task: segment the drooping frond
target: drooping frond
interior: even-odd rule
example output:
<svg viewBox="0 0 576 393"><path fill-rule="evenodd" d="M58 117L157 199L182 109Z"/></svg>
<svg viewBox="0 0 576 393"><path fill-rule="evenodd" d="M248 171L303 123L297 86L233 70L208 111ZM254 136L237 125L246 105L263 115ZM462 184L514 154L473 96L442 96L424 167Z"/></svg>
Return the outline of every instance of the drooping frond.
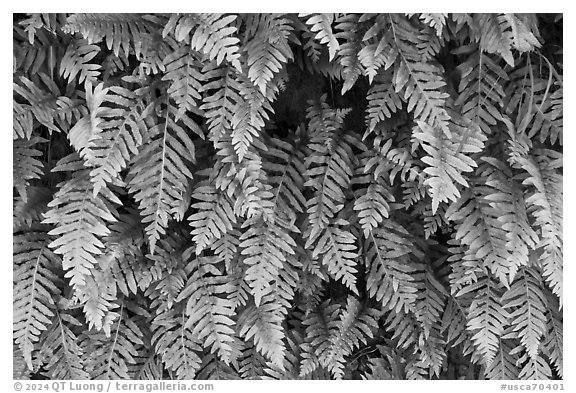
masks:
<svg viewBox="0 0 576 393"><path fill-rule="evenodd" d="M510 319L514 331L518 332L518 336L530 357L534 357L538 355L541 338L546 331L545 302L545 296L540 287L540 280L535 272L529 268L525 268L520 271L516 280L509 289L502 297L501 302L504 308L510 310Z"/></svg>
<svg viewBox="0 0 576 393"><path fill-rule="evenodd" d="M371 297L381 302L385 308L399 312L403 309L407 311L411 308L416 300L418 289L412 274L418 270L418 265L411 261L410 253L414 251L414 246L407 236L408 232L401 226L390 219L385 219L380 226L372 231L365 247L366 251L366 266L367 270L366 287Z"/></svg>
<svg viewBox="0 0 576 393"><path fill-rule="evenodd" d="M200 106L198 103L201 98L199 91L202 87L203 76L199 71L201 64L189 47L185 46L181 46L180 48L166 56L163 61L166 68L166 72L162 79L171 81L167 92L171 99L175 102L178 107L178 113L175 118L176 122L185 111L199 112L198 107Z"/></svg>
<svg viewBox="0 0 576 393"><path fill-rule="evenodd" d="M490 191L483 187L474 185L471 189L466 190L460 199L451 205L446 213L448 219L457 223L457 229L455 238L468 247L466 253L481 261L505 286L509 285L511 277L518 267L507 262L512 259L507 247L506 233L499 220L500 212L486 202L486 195Z"/></svg>
<svg viewBox="0 0 576 393"><path fill-rule="evenodd" d="M329 51L329 60L332 60L335 56L340 47L339 43L332 29L332 24L336 18L336 14L324 13L320 14L315 14L306 20L306 24L310 26L310 31L317 34L313 37L322 44L327 44ZM306 14L300 14L300 17L307 16Z"/></svg>
<svg viewBox="0 0 576 393"><path fill-rule="evenodd" d="M484 276L475 283L467 286L456 295L461 296L474 290L475 295L470 305L467 316L468 321L467 328L473 334L472 339L485 364L490 365L493 361L499 348L500 340L505 328L509 323L510 314L502 307L501 299L501 285L489 276Z"/></svg>
<svg viewBox="0 0 576 393"><path fill-rule="evenodd" d="M223 236L229 231L233 229L233 224L236 223L236 217L229 199L225 193L219 190L212 184L206 180L199 183L194 190L192 197L199 201L191 205L192 209L197 209L196 213L192 214L188 219L192 228L192 239L196 245L196 254L198 255L205 249Z"/></svg>
<svg viewBox="0 0 576 393"><path fill-rule="evenodd" d="M198 356L202 349L198 340L193 334L192 330L186 327L188 319L184 307L178 307L165 312L155 317L152 323L152 329L154 333L152 338L152 342L156 349L157 353L161 354L162 362L167 369L175 372L177 377L183 379L190 379L194 378L203 360Z"/></svg>
<svg viewBox="0 0 576 393"><path fill-rule="evenodd" d="M248 228L240 237L241 254L246 256L241 261L248 266L245 275L245 280L249 283L256 306L259 307L263 297L267 294L270 289L270 285L277 279L279 272L283 267L286 262L287 255L294 254L294 249L296 244L289 234L282 228L274 222L269 221L262 217L255 217L245 221L243 226Z"/></svg>
<svg viewBox="0 0 576 393"><path fill-rule="evenodd" d="M143 147L135 158L127 177L129 191L134 194L141 210L142 220L146 227L151 252L153 252L156 243L161 235L165 233L169 218L179 207L183 200L183 196L189 180L194 177L187 166L195 162L195 147L188 130L203 135L197 125L191 118L182 115L179 121L174 120L177 115L176 110L173 106L168 105L163 117L149 130Z"/></svg>
<svg viewBox="0 0 576 393"><path fill-rule="evenodd" d="M148 129L144 121L147 109L146 105L141 96L127 89L115 85L109 89L104 89L105 95L96 103L88 102L90 113L90 123L80 126L82 119L69 131L69 137L74 146L84 146L81 152L86 160L86 165L93 168L90 172L91 180L94 184L94 195L98 194L101 188L118 182L120 173L137 153L143 141L143 136Z"/></svg>
<svg viewBox="0 0 576 393"><path fill-rule="evenodd" d="M55 298L60 295L60 291L56 285L60 278L53 272L60 266L60 260L48 247L49 238L42 232L30 232L22 235L15 235L13 240L14 266L13 280L14 284L13 315L13 330L14 340L21 350L29 369L33 370L32 359L32 354L42 332L49 328L52 324L55 313Z"/></svg>
<svg viewBox="0 0 576 393"><path fill-rule="evenodd" d="M518 379L519 369L517 368L518 356L511 353L513 348L507 340L501 339L493 362L487 367L485 372L488 379L495 380L513 380Z"/></svg>
<svg viewBox="0 0 576 393"><path fill-rule="evenodd" d="M78 75L78 82L80 83L85 82L94 85L100 73L101 65L92 63L89 62L96 57L100 51L100 49L97 45L89 44L85 39L81 39L77 40L73 40L69 45L63 58L60 63L60 75L67 79L70 82L74 81Z"/></svg>
<svg viewBox="0 0 576 393"><path fill-rule="evenodd" d="M43 337L43 344L40 356L48 359L46 367L47 375L52 379L60 379L65 380L69 379L80 380L91 378L85 370L84 363L84 354L82 349L78 344L78 338L73 330L75 326L82 326L81 322L72 316L68 314L56 311L51 327Z"/></svg>
<svg viewBox="0 0 576 393"><path fill-rule="evenodd" d="M164 28L162 34L165 38L168 34L173 34L177 41L183 41L190 44L191 48L195 50L203 53L211 60L216 60L219 66L225 59L240 71L241 67L239 59L238 47L239 39L233 35L236 31L236 27L232 23L236 20L236 15L209 14L177 14L172 16Z"/></svg>
<svg viewBox="0 0 576 393"><path fill-rule="evenodd" d="M349 187L352 174L352 151L349 144L348 134L341 137L335 133L341 128L345 112L331 109L326 105L324 95L322 100L309 108L307 116L310 121L310 127L312 134L308 146L314 153L305 160L307 170L304 176L308 179L304 185L314 189L314 197L307 201L307 211L309 215L310 233L307 245L311 244L321 233L321 232L342 208L345 197L344 191Z"/></svg>
<svg viewBox="0 0 576 393"><path fill-rule="evenodd" d="M281 15L269 14L250 14L247 19L248 29L253 29L254 33L247 42L244 49L247 51L248 76L253 83L266 95L267 85L280 70L283 64L294 58L288 40L292 31L292 27L289 20Z"/></svg>
<svg viewBox="0 0 576 393"><path fill-rule="evenodd" d="M49 209L46 213L43 223L56 225L48 234L57 238L48 245L55 253L63 256L62 265L72 286L85 284L85 276L91 275L90 271L97 262L96 257L101 254L104 247L101 239L110 233L107 224L116 221L111 203L121 204L120 200L111 192L106 189L94 197L92 182L91 184L88 170L84 169L83 163L75 153L62 160L53 171L72 171L72 177L68 180L61 182L53 200L48 205Z"/></svg>
<svg viewBox="0 0 576 393"><path fill-rule="evenodd" d="M28 197L27 190L32 179L40 179L43 174L43 163L36 158L42 156L41 152L34 148L38 144L47 142L47 140L37 137L35 137L30 140L16 140L13 144L13 187L15 187L23 201L27 202Z"/></svg>
<svg viewBox="0 0 576 393"><path fill-rule="evenodd" d="M530 187L529 195L526 201L528 211L535 219L535 223L539 229L541 239L537 246L542 252L539 257L543 270L543 275L555 294L559 297L561 306L563 300L562 287L563 277L562 258L563 236L562 229L563 225L562 192L563 178L561 172L557 170L562 164L561 154L550 150L538 150L535 156L520 159L520 163L529 176L522 183Z"/></svg>
<svg viewBox="0 0 576 393"><path fill-rule="evenodd" d="M493 58L479 50L473 50L467 60L459 65L457 69L460 74L460 80L458 88L459 95L454 104L461 107L462 116L480 127L483 133L487 135L492 133L492 129L500 119L503 106L505 93L503 87L504 83L510 78L504 70Z"/></svg>
<svg viewBox="0 0 576 393"><path fill-rule="evenodd" d="M118 13L111 14L109 13L85 14L76 13L68 17L65 26L63 26L63 31L73 34L79 31L89 44L95 44L105 41L107 48L113 52L116 56L120 56L126 58L131 54L135 54L137 58L141 58L141 52L148 53L147 43L150 41L148 36L157 32L159 26L155 24L151 18L146 18L145 15L133 13L126 14Z"/></svg>
<svg viewBox="0 0 576 393"><path fill-rule="evenodd" d="M380 72L374 79L373 85L368 91L367 96L368 104L366 118L366 122L369 132L373 132L379 122L381 122L390 117L400 109L402 109L402 103L400 97L394 87L392 80L392 73L388 71Z"/></svg>
<svg viewBox="0 0 576 393"><path fill-rule="evenodd" d="M121 303L119 313L120 317L114 324L111 329L112 334L109 338L102 333L88 332L80 338L81 342L80 345L87 356L85 368L89 374L91 379L101 380L122 379L130 379L129 366L135 364L138 353L137 348L144 343L142 340L143 335L141 330L136 323L132 320L127 312L124 299Z"/></svg>
<svg viewBox="0 0 576 393"><path fill-rule="evenodd" d="M187 320L184 327L190 330L194 338L203 344L206 349L210 348L211 353L217 353L220 359L227 364L233 360L233 347L234 321L230 318L233 313L232 302L224 296L231 291L230 285L225 282L219 269L214 265L214 261L203 256L190 262L186 269L189 273L189 278L185 287L179 295L177 301L187 299L186 308Z"/></svg>
<svg viewBox="0 0 576 393"><path fill-rule="evenodd" d="M281 323L283 319L282 313L279 305L274 302L263 302L259 306L251 305L243 312L238 321L239 335L246 340L252 339L257 350L271 361L276 366L283 370L283 366L286 350L284 340L285 335Z"/></svg>
<svg viewBox="0 0 576 393"><path fill-rule="evenodd" d="M236 107L243 101L239 94L240 88L239 83L234 76L233 69L226 67L217 67L215 62L209 64L202 69L205 81L209 81L200 88L203 95L203 102L199 109L204 111L209 131L209 139L216 144L224 134L231 131L232 120L234 116Z"/></svg>
<svg viewBox="0 0 576 393"><path fill-rule="evenodd" d="M458 143L448 138L440 131L431 127L426 123L418 121L413 133L414 137L423 142L423 148L429 154L421 159L429 166L423 171L430 176L423 183L429 187L429 193L432 198L432 213L434 214L441 202L456 201L461 194L454 182L468 188L468 183L461 172L471 172L477 165L475 161L463 153L474 153L480 151L486 137L473 129L467 133L468 137L464 139L466 135L462 135ZM464 129L456 126L452 128L456 136Z"/></svg>
<svg viewBox="0 0 576 393"><path fill-rule="evenodd" d="M378 327L377 320L379 313L377 310L368 308L364 310L361 303L355 298L350 296L347 300L346 308L341 312L340 317L330 338L330 343L327 352L320 362L323 366L327 367L335 378L340 379L344 374L344 367L345 357L351 354L354 349L358 348L362 344L366 344L366 339L373 337L372 330Z"/></svg>
<svg viewBox="0 0 576 393"><path fill-rule="evenodd" d="M357 238L345 228L351 225L345 220L341 219L335 221L325 228L316 243L312 252L313 258L321 256L323 265L327 268L328 272L335 280L340 281L353 292L358 294L358 290L356 287L356 277L358 261L358 257L357 248L355 244Z"/></svg>

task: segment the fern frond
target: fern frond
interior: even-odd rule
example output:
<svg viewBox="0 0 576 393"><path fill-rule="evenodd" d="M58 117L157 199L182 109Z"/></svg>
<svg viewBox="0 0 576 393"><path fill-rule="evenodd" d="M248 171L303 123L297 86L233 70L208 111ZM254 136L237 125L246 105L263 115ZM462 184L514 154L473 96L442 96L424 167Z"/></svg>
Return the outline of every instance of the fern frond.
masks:
<svg viewBox="0 0 576 393"><path fill-rule="evenodd" d="M67 18L66 24L61 28L66 32L72 34L78 32L82 34L83 38L87 40L88 44L97 44L104 40L108 49L113 51L114 55L128 58L130 54L135 54L139 60L142 52L146 53L148 52L146 44L148 36L154 33L158 30L159 26L150 19L141 14L132 13L128 14L114 13L107 13L87 14L75 13Z"/></svg>
<svg viewBox="0 0 576 393"><path fill-rule="evenodd" d="M209 81L202 86L200 90L203 94L203 102L199 109L204 111L209 131L209 138L212 142L217 143L223 135L231 130L232 122L236 108L243 101L239 93L240 89L239 83L236 79L233 70L228 67L217 67L215 61L205 66L202 70L204 74L204 80Z"/></svg>
<svg viewBox="0 0 576 393"><path fill-rule="evenodd" d="M334 36L344 41L338 50L339 57L338 59L342 67L342 77L344 81L341 94L344 94L352 88L360 75L364 73L365 62L361 61L366 58L363 56L360 35L358 23L359 17L355 14L346 14L339 18L334 30L339 30ZM368 63L367 71L370 82L375 74L375 70L377 61Z"/></svg>
<svg viewBox="0 0 576 393"><path fill-rule="evenodd" d="M515 354L511 354L513 347L510 345L509 340L501 339L493 362L486 368L485 373L486 377L491 380L517 380L520 371L517 367L518 358Z"/></svg>
<svg viewBox="0 0 576 393"><path fill-rule="evenodd" d="M100 83L92 89L91 82L86 82L86 101L89 113L78 121L68 133L68 138L72 146L87 163L89 165L96 159L94 149L97 141L101 138L102 128L104 120L102 117L105 114L114 115L111 109L101 106L106 99L109 88L104 87L104 83Z"/></svg>
<svg viewBox="0 0 576 393"><path fill-rule="evenodd" d="M280 71L284 64L294 58L288 40L293 30L290 20L285 18L281 15L271 14L249 14L247 24L256 26L252 37L247 41L243 48L247 52L248 76L253 83L260 89L263 95L266 95L266 91L270 82L276 73Z"/></svg>
<svg viewBox="0 0 576 393"><path fill-rule="evenodd" d="M191 48L195 50L203 53L211 60L215 60L219 66L225 59L229 62L239 71L241 71L240 57L238 44L240 39L232 35L237 31L236 26L230 25L236 20L236 15L208 14L176 14L171 16L162 33L164 37L171 33L173 34L177 41L184 41L190 44Z"/></svg>
<svg viewBox="0 0 576 393"><path fill-rule="evenodd" d="M131 320L126 310L126 299L120 302L119 318L113 325L111 329L112 335L108 337L101 333L86 332L81 338L81 346L83 350L87 355L86 366L86 370L92 379L100 380L121 379L130 379L129 370L129 366L135 364L138 353L137 348L143 344L142 338L143 334L135 322Z"/></svg>
<svg viewBox="0 0 576 393"><path fill-rule="evenodd" d="M400 225L389 219L385 219L380 226L372 231L365 247L367 275L366 280L366 288L371 296L382 303L383 307L399 312L403 309L407 312L414 304L417 297L418 287L412 274L418 270L418 266L411 260L410 253L414 251L414 246L407 236L408 232Z"/></svg>
<svg viewBox="0 0 576 393"><path fill-rule="evenodd" d="M200 72L201 64L189 47L185 46L181 46L175 51L166 56L163 61L166 70L162 80L170 81L167 93L178 107L178 112L174 121L178 121L181 115L188 111L200 113L198 101L202 98L199 91L202 87L203 76Z"/></svg>
<svg viewBox="0 0 576 393"><path fill-rule="evenodd" d="M445 308L446 299L448 295L447 291L430 270L426 270L423 274L422 280L420 281L421 289L418 294L414 312L417 320L422 324L424 340L428 340L430 336L439 331L440 322ZM430 341L434 341L434 336Z"/></svg>
<svg viewBox="0 0 576 393"><path fill-rule="evenodd" d="M457 223L457 229L455 238L468 247L467 253L482 261L483 265L489 268L494 275L508 288L511 278L517 269L517 265L510 264L511 256L506 246L507 242L506 234L499 219L501 212L489 205L485 198L490 191L480 185L473 188L465 190L460 199L449 207L446 213L448 219Z"/></svg>
<svg viewBox="0 0 576 393"><path fill-rule="evenodd" d="M431 27L434 28L438 37L441 37L443 33L443 29L444 29L446 25L446 21L447 13L422 13L419 15L419 19Z"/></svg>
<svg viewBox="0 0 576 393"><path fill-rule="evenodd" d="M43 174L43 163L34 157L41 157L44 155L34 147L38 145L49 141L39 137L34 137L29 140L22 140L20 139L13 142L13 188L14 186L25 204L28 200L27 189L29 188L30 180L36 179L40 179Z"/></svg>
<svg viewBox="0 0 576 393"><path fill-rule="evenodd" d="M355 244L356 238L349 230L343 229L351 225L345 220L339 219L327 226L322 232L312 252L313 258L316 258L321 255L322 257L322 264L327 267L328 272L335 280L340 281L354 293L358 295L358 290L356 286L357 279L355 275L358 271L356 267L358 263L357 259L358 257L357 248Z"/></svg>
<svg viewBox="0 0 576 393"><path fill-rule="evenodd" d="M111 327L113 323L120 315L115 311L118 307L116 289L116 284L113 277L109 271L102 271L97 268L93 268L90 275L87 276L84 283L76 287L76 296L81 305L83 303L83 310L89 329L103 330L108 338L111 334ZM100 265L104 265L102 259L100 259Z"/></svg>
<svg viewBox="0 0 576 393"><path fill-rule="evenodd" d="M337 319L341 312L340 305L336 303L332 303L327 300L313 309L309 310L302 322L306 329L305 341L301 344L302 354L302 359L300 375L302 377L316 370L320 365L320 359L324 358L330 349L330 337L338 322Z"/></svg>
<svg viewBox="0 0 576 393"><path fill-rule="evenodd" d="M13 333L14 341L19 347L30 370L32 370L32 354L42 332L49 328L52 324L55 313L55 297L60 296L60 291L56 285L60 278L52 271L60 266L60 260L48 247L48 238L44 232L29 232L21 235L15 235L13 239L14 269L13 277L14 287L13 310Z"/></svg>
<svg viewBox="0 0 576 393"><path fill-rule="evenodd" d="M15 119L13 139L21 138L31 139L33 128L36 128L33 119L37 120L41 124L45 126L52 131L58 132L60 131L54 122L58 109L58 101L54 95L48 92L37 83L21 75L13 84L13 92L26 100L30 104L18 103L14 98L13 105L13 110Z"/></svg>
<svg viewBox="0 0 576 393"><path fill-rule="evenodd" d="M83 325L77 319L70 315L57 310L51 327L43 337L43 343L40 356L44 357L48 360L46 365L44 366L47 371L46 375L53 379L58 379L65 380L70 379L79 380L90 379L89 374L85 371L83 350L78 344L78 337L73 331L74 327Z"/></svg>
<svg viewBox="0 0 576 393"><path fill-rule="evenodd" d="M392 81L392 73L384 71L378 73L374 80L374 85L368 90L367 97L368 102L366 118L366 122L369 133L374 132L377 124L387 119L391 118L392 114L397 112L397 110L402 109L402 103L400 97L394 88Z"/></svg>
<svg viewBox="0 0 576 393"><path fill-rule="evenodd" d="M523 268L519 273L517 278L508 291L502 296L501 303L505 309L511 309L510 318L513 331L517 332L520 339L530 357L534 357L538 355L541 339L546 331L545 302L544 294L540 288L540 280L535 272L529 268Z"/></svg>
<svg viewBox="0 0 576 393"><path fill-rule="evenodd" d="M475 283L462 289L456 296L460 296L473 291L475 295L468 311L467 318L468 319L467 328L473 335L472 339L483 360L486 365L490 365L493 361L499 348L500 340L505 328L509 323L510 314L502 307L500 300L501 296L501 287L490 276L484 276Z"/></svg>
<svg viewBox="0 0 576 393"><path fill-rule="evenodd" d="M504 83L509 79L508 75L500 65L494 59L478 50L472 52L466 61L458 65L457 69L461 77L458 88L459 95L454 104L461 107L461 112L463 117L478 125L484 134L488 135L492 133L492 129L500 119L504 103L504 99L505 93L503 87Z"/></svg>
<svg viewBox="0 0 576 393"><path fill-rule="evenodd" d="M284 342L285 335L281 325L283 318L279 305L274 302L263 302L258 306L250 305L240 316L237 323L239 328L239 336L246 340L253 339L256 349L265 356L276 366L283 369L286 348Z"/></svg>
<svg viewBox="0 0 576 393"><path fill-rule="evenodd" d="M182 115L180 121L176 121L176 108L169 105L163 118L148 131L148 137L143 148L135 158L127 176L127 181L130 193L134 194L141 210L142 220L146 227L151 252L154 252L155 245L161 235L165 234L169 217L183 202L183 195L189 179L194 178L188 167L190 163L195 163L195 147L188 130L201 134L198 125L189 117Z"/></svg>
<svg viewBox="0 0 576 393"><path fill-rule="evenodd" d="M562 251L563 241L562 225L563 227L562 190L563 178L561 173L555 169L562 166L562 154L549 150L538 150L535 156L521 159L520 163L522 167L529 175L523 182L524 185L531 186L530 192L526 200L528 211L535 219L535 224L540 230L541 239L537 246L542 251L539 260L543 268L543 275L562 305L563 299L562 289L563 275L562 261L563 255Z"/></svg>
<svg viewBox="0 0 576 393"><path fill-rule="evenodd" d="M232 143L240 163L244 158L253 144L257 146L262 150L267 149L259 142L260 134L260 130L264 128L265 122L269 117L267 111L273 112L270 102L269 97L264 95L250 80L239 77L240 85L240 93L243 99L236 107L234 115L231 120L232 136ZM270 89L265 91L270 95Z"/></svg>
<svg viewBox="0 0 576 393"><path fill-rule="evenodd" d="M83 140L76 143L84 147L81 151L86 151L87 165L93 168L90 173L91 180L94 184L94 195L98 194L101 188L105 187L110 183L118 182L119 174L133 157L138 154L138 149L143 141L143 135L148 131L144 119L146 112L145 103L139 95L127 89L118 86L114 86L107 90L102 102L108 104L99 108L93 108L94 104L88 101L92 128L91 136L87 143ZM71 140L77 126L68 133Z"/></svg>
<svg viewBox="0 0 576 393"><path fill-rule="evenodd" d="M528 357L527 355L523 355L518 359L518 364L521 365L526 362L520 371L518 378L522 380L550 380L552 377L552 372L548 364L545 359L541 356L537 355L534 357Z"/></svg>
<svg viewBox="0 0 576 393"><path fill-rule="evenodd" d="M201 366L202 360L199 356L202 350L198 340L192 333L192 330L186 327L186 323L188 318L183 307L178 307L166 311L156 316L152 323L152 327L153 333L152 342L156 349L156 353L160 355L164 364L167 369L175 372L177 377L183 379L193 379Z"/></svg>
<svg viewBox="0 0 576 393"><path fill-rule="evenodd" d="M205 249L223 236L229 231L233 229L233 226L236 222L236 217L234 213L233 208L226 194L220 191L209 181L203 181L198 184L194 190L192 197L199 201L191 205L192 208L197 209L196 213L192 214L188 219L192 228L192 239L196 245L196 254L198 255Z"/></svg>
<svg viewBox="0 0 576 393"><path fill-rule="evenodd" d="M546 300L546 331L542 341L541 351L550 360L559 376L563 378L563 362L564 358L563 353L563 318L562 313L559 309L558 301L554 295L549 290L545 290Z"/></svg>
<svg viewBox="0 0 576 393"><path fill-rule="evenodd" d="M403 98L407 103L407 110L414 113L414 117L440 130L447 136L451 135L448 125L450 117L445 108L445 100L450 95L442 90L446 86L441 66L433 62L421 62L421 56L416 46L420 41L418 37L418 31L404 18L395 14L389 17L393 35L387 37L387 64L397 63L394 69L393 83L397 92L403 91Z"/></svg>
<svg viewBox="0 0 576 393"><path fill-rule="evenodd" d="M514 58L511 49L512 49L513 37L511 29L509 31L509 22L504 14L494 14L482 13L473 15L473 22L481 50L490 53L500 55L510 66L514 66Z"/></svg>
<svg viewBox="0 0 576 393"><path fill-rule="evenodd" d="M267 222L263 217L255 217L245 221L242 226L248 228L240 237L241 254L245 256L241 262L249 266L245 274L245 280L249 283L254 299L256 306L260 307L262 299L270 290L271 283L275 281L280 271L286 262L286 254L294 254L295 243L291 236L274 222Z"/></svg>
<svg viewBox="0 0 576 393"><path fill-rule="evenodd" d="M121 204L120 200L109 190L104 190L97 196L93 196L93 187L89 177L88 171L84 169L82 161L75 153L64 158L53 171L73 171L73 177L59 184L59 189L54 196L53 200L48 204L49 209L45 214L44 224L54 224L55 228L50 231L49 235L58 237L48 245L55 253L63 256L62 266L67 272L65 276L70 278L71 286L83 285L93 266L97 264L96 257L101 254L104 247L101 239L111 233L105 224L115 222L114 209L110 202Z"/></svg>
<svg viewBox="0 0 576 393"><path fill-rule="evenodd" d="M306 200L302 192L304 182L303 175L305 171L304 162L305 157L301 145L297 145L275 138L271 138L267 141L269 146L267 151L263 155L267 176L268 183L272 185L274 190L272 201L273 206L274 222L284 228L293 232L299 232L295 224L298 214L303 212L306 204Z"/></svg>
<svg viewBox="0 0 576 393"><path fill-rule="evenodd" d="M344 367L345 357L351 354L354 349L359 348L361 344L366 344L366 338L373 338L373 330L377 329L378 325L377 320L380 314L377 310L368 308L364 310L361 304L355 297L348 296L346 307L342 312L338 321L335 325L331 335L329 347L326 354L320 358L320 363L327 367L336 379L341 379L344 374Z"/></svg>
<svg viewBox="0 0 576 393"><path fill-rule="evenodd" d="M384 219L388 218L391 210L389 202L394 202L395 199L388 186L380 177L375 180L371 180L367 188L361 190L360 196L356 198L353 209L358 211L358 217L364 233L364 237L368 238L370 234Z"/></svg>
<svg viewBox="0 0 576 393"><path fill-rule="evenodd" d="M60 63L60 75L67 79L69 83L73 83L78 75L78 82L80 83L85 82L93 85L97 84L97 79L100 74L101 65L92 63L89 62L96 57L100 51L100 49L97 45L89 44L85 39L81 39L77 40L73 40L66 49L66 52Z"/></svg>
<svg viewBox="0 0 576 393"><path fill-rule="evenodd" d="M471 153L480 151L486 138L482 133L468 132L466 140L462 139L458 146L438 129L434 129L426 123L418 121L413 133L414 137L426 144L422 145L428 155L421 160L429 166L423 170L430 176L423 184L430 186L428 191L432 199L432 213L435 214L440 202L456 201L460 196L460 191L456 188L454 181L463 186L468 188L468 183L461 173L470 172L477 166L476 161L462 153ZM459 131L454 126L453 131ZM462 135L463 139L467 135Z"/></svg>
<svg viewBox="0 0 576 393"><path fill-rule="evenodd" d="M314 197L307 201L307 213L309 214L310 232L307 242L306 248L320 236L321 232L342 208L345 200L345 190L349 187L352 174L352 159L353 155L349 140L355 138L349 134L344 135L340 138L335 132L342 127L342 123L345 112L339 112L328 107L323 96L320 101L309 108L307 116L310 120L310 127L312 134L308 147L312 151L305 161L306 169L305 178L309 179L303 185L314 189Z"/></svg>
<svg viewBox="0 0 576 393"><path fill-rule="evenodd" d="M332 29L332 25L337 16L336 14L326 13L315 14L306 20L306 24L310 26L311 32L317 34L313 37L322 44L328 45L329 55L330 62L335 56L340 47L339 43ZM306 17L308 14L300 14L299 17Z"/></svg>
<svg viewBox="0 0 576 393"><path fill-rule="evenodd" d="M214 261L209 259L200 257L190 262L186 269L189 273L189 277L185 287L179 295L177 301L187 299L186 312L187 319L185 328L190 329L194 337L202 342L205 348L210 348L212 353L217 352L219 357L227 364L232 361L233 347L234 321L230 318L233 314L232 302L223 296L231 291L230 285L223 281L220 270L214 265Z"/></svg>

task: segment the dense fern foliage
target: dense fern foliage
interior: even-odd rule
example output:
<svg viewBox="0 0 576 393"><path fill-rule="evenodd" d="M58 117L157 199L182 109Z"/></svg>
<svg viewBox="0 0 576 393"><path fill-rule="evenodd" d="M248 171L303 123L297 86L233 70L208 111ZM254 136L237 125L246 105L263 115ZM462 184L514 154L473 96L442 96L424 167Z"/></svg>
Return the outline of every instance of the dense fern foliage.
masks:
<svg viewBox="0 0 576 393"><path fill-rule="evenodd" d="M465 379L550 379L563 377L562 313L563 293L562 177L563 111L562 16L544 14L30 14L14 16L13 93L14 377L41 377L64 379Z"/></svg>

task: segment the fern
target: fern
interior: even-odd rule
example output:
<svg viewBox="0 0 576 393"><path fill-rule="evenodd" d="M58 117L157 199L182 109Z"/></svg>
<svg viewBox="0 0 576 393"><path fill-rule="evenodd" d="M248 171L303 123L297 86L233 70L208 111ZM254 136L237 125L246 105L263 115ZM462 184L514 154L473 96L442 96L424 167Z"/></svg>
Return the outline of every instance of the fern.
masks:
<svg viewBox="0 0 576 393"><path fill-rule="evenodd" d="M186 328L187 317L183 308L175 308L159 315L154 319L152 327L154 332L152 340L157 350L161 355L163 363L167 369L175 372L178 378L193 378L200 367L202 361L197 353L201 351L201 347L190 329Z"/></svg>
<svg viewBox="0 0 576 393"><path fill-rule="evenodd" d="M510 315L512 325L517 332L521 342L526 348L527 353L533 358L537 356L540 342L542 336L546 330L545 305L544 295L540 289L538 278L533 271L524 268L519 278L511 288L503 296L501 301L505 308L514 310Z"/></svg>
<svg viewBox="0 0 576 393"><path fill-rule="evenodd" d="M151 251L153 252L155 245L161 234L165 233L169 217L180 205L187 181L193 177L186 162L195 162L195 146L183 125L200 134L198 126L189 117L183 117L179 122L175 120L176 115L174 107L168 106L165 113L165 117L160 119L149 131L145 146L134 159L134 163L127 177L130 191L139 203L149 241Z"/></svg>
<svg viewBox="0 0 576 393"><path fill-rule="evenodd" d="M100 74L101 66L98 64L88 63L97 56L101 49L96 45L88 44L86 40L81 39L76 41L71 42L67 49L65 54L60 63L60 75L67 79L70 82L74 81L78 75L78 82L80 83L84 82L94 84Z"/></svg>
<svg viewBox="0 0 576 393"><path fill-rule="evenodd" d="M15 378L86 379L411 379L563 379L563 83L562 16L550 14L389 14L371 13L259 14L250 13L122 14L14 14L13 33L13 365Z"/></svg>
<svg viewBox="0 0 576 393"><path fill-rule="evenodd" d="M55 253L63 256L62 265L73 286L84 285L86 277L90 275L91 268L98 263L96 257L101 254L104 247L101 239L110 233L105 223L116 221L113 208L110 202L121 204L120 200L110 191L94 196L93 189L87 170L83 169L82 161L78 159L77 155L73 154L60 161L54 171L73 171L73 177L59 184L59 190L48 205L49 209L46 214L43 223L57 225L48 234L58 237L48 245Z"/></svg>
<svg viewBox="0 0 576 393"><path fill-rule="evenodd" d="M236 19L236 15L229 15L225 16L218 14L190 14L188 15L176 15L172 16L165 26L162 33L164 37L170 33L174 34L175 38L179 41L189 42L192 48L197 51L200 51L207 55L210 60L216 60L219 65L225 59L240 71L241 69L237 43L239 42L238 38L231 36L237 29L233 26L228 26ZM191 38L188 35L193 31Z"/></svg>
<svg viewBox="0 0 576 393"><path fill-rule="evenodd" d="M66 24L63 28L63 31L73 34L79 31L89 44L99 43L105 39L107 48L113 52L116 56L120 56L126 58L133 53L140 59L142 52L146 53L148 50L145 45L147 40L147 36L155 32L159 27L144 16L139 14L74 14L67 18Z"/></svg>
<svg viewBox="0 0 576 393"><path fill-rule="evenodd" d="M230 317L232 313L232 304L228 299L217 296L231 291L227 284L220 279L221 272L209 260L198 259L187 265L187 270L193 270L186 286L178 296L177 301L187 299L186 312L188 319L183 327L191 329L193 337L203 342L205 347L210 347L212 352L217 352L219 357L227 364L232 360L233 349L231 345L234 341L231 335L235 332L231 327L234 323Z"/></svg>
<svg viewBox="0 0 576 393"><path fill-rule="evenodd" d="M269 15L261 14L259 15L251 15L246 24L256 26L254 35L246 44L245 49L247 52L248 75L251 81L260 88L262 94L266 95L267 85L273 78L275 73L279 72L283 64L294 57L290 48L288 41L292 28L288 19L283 18L279 15Z"/></svg>
<svg viewBox="0 0 576 393"><path fill-rule="evenodd" d="M125 304L121 302L119 313L120 317L111 328L112 334L109 338L100 333L92 333L82 337L80 345L85 352L89 354L86 363L86 369L92 379L126 379L130 378L128 366L136 363L137 347L143 344L141 339L142 333L138 326L129 318L124 308Z"/></svg>
<svg viewBox="0 0 576 393"><path fill-rule="evenodd" d="M78 338L71 328L71 327L83 325L77 319L70 315L57 311L54 316L54 320L50 329L43 338L42 350L40 355L48 359L46 367L47 374L50 378L57 379L89 379L89 376L84 367L83 352L82 348L78 344Z"/></svg>
<svg viewBox="0 0 576 393"><path fill-rule="evenodd" d="M13 324L14 338L21 351L29 369L32 369L32 355L41 333L51 325L51 320L55 313L55 298L60 295L60 291L56 285L59 279L53 272L60 262L57 257L48 247L46 234L41 232L30 232L26 234L14 237L14 261L15 267L13 279L15 283L13 306L14 317Z"/></svg>

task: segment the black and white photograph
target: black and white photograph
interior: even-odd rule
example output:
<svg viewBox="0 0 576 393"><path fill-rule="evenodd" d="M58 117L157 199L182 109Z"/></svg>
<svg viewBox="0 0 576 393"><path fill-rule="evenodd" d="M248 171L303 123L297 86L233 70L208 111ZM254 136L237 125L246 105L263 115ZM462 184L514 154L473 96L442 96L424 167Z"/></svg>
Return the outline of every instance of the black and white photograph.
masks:
<svg viewBox="0 0 576 393"><path fill-rule="evenodd" d="M563 13L256 13L13 13L12 43L13 167L13 283L12 389L67 391L123 391L121 381L155 383L155 390L217 390L219 380L355 380L385 391L386 381L510 381L484 391L518 390L534 381L541 391L565 390L563 360Z"/></svg>

